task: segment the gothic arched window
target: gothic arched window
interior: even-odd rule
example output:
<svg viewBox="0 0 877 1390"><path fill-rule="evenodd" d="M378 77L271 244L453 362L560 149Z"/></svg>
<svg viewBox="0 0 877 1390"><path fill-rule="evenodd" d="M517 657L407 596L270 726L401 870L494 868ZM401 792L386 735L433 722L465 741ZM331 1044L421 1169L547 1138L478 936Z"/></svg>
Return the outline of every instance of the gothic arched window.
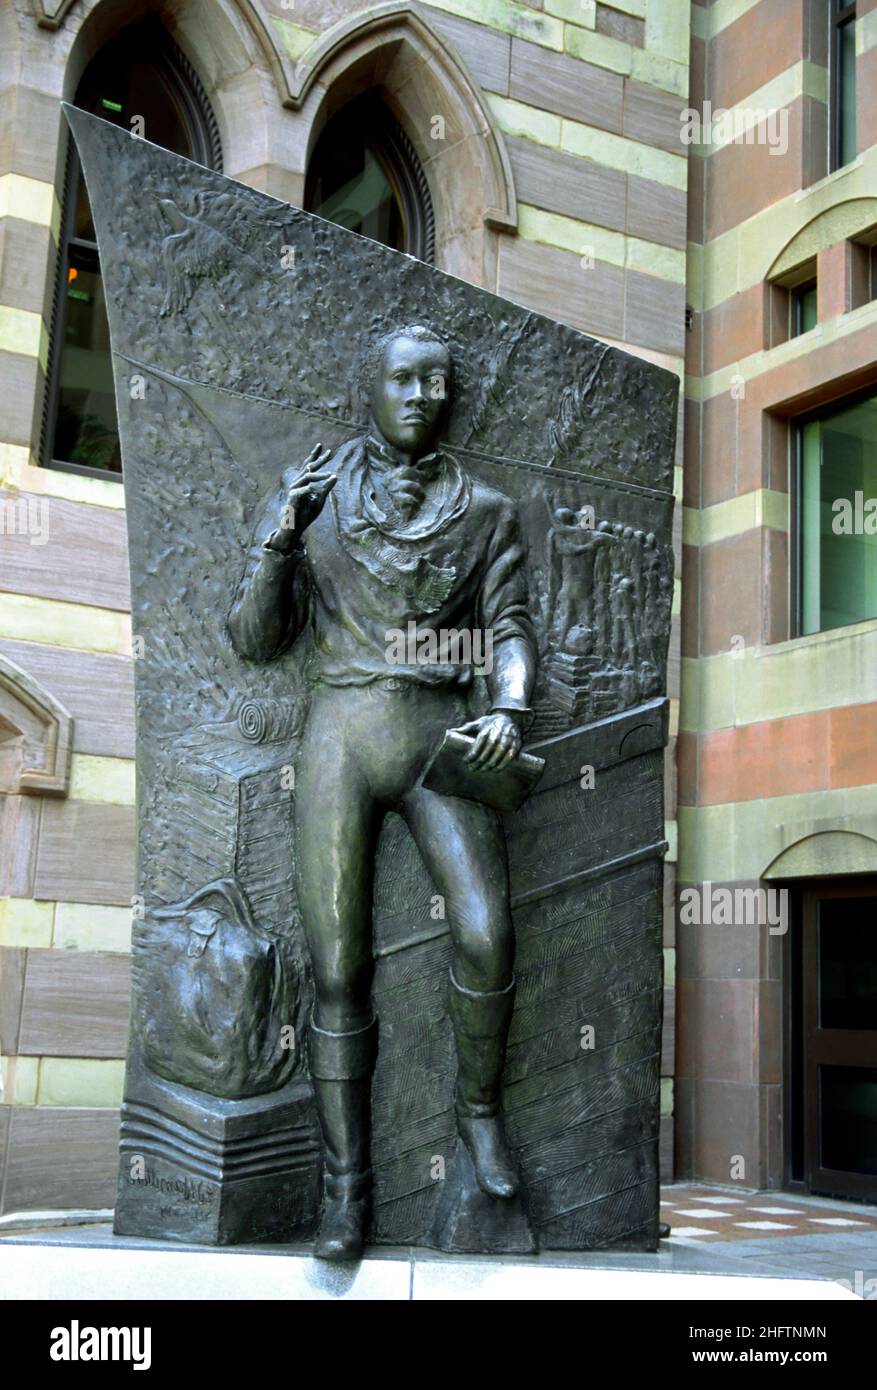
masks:
<svg viewBox="0 0 877 1390"><path fill-rule="evenodd" d="M318 140L309 164L305 194L306 210L427 262L434 259L434 216L428 185L421 165L407 135L376 94L369 93L350 102L331 118Z"/></svg>
<svg viewBox="0 0 877 1390"><path fill-rule="evenodd" d="M58 278L52 328L52 346L44 423L43 459L47 465L105 476L122 474L107 321L94 228L81 167L71 139L66 173ZM216 170L222 166L218 129L201 83L188 61L157 22L146 21L126 30L102 49L88 65L76 93L74 104L189 159Z"/></svg>

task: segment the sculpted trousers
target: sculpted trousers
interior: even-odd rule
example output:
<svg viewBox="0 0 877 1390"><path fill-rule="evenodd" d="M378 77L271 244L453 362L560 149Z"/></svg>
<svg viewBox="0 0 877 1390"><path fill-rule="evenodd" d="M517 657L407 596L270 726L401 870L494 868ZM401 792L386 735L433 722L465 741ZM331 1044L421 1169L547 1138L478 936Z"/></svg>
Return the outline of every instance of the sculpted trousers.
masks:
<svg viewBox="0 0 877 1390"><path fill-rule="evenodd" d="M314 694L296 774L296 858L299 900L315 978L314 1024L330 1033L348 1033L363 1029L371 1020L370 992L373 972L372 891L376 850L383 817L390 808L402 814L435 885L445 900L446 917L454 944L453 980L466 992L506 991L512 982L513 932L509 908L506 846L502 829L494 810L474 802L438 794L414 785L445 731L468 718L462 696L447 689L390 681L355 687L319 687Z"/></svg>

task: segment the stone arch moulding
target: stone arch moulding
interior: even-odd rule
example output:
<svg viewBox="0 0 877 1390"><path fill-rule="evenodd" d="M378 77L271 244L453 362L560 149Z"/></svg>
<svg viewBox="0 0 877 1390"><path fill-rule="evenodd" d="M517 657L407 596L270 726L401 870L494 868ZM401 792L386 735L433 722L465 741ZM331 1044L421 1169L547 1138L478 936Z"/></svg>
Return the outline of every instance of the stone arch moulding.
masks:
<svg viewBox="0 0 877 1390"><path fill-rule="evenodd" d="M787 846L771 861L761 874L762 879L771 880L836 877L843 875L877 873L877 839L859 831L827 829L806 835Z"/></svg>
<svg viewBox="0 0 877 1390"><path fill-rule="evenodd" d="M475 156L481 178L482 220L493 231L517 231L517 206L513 175L506 147L479 86L464 64L435 32L419 5L408 0L394 0L339 22L312 43L289 73L289 63L285 68L286 91L282 94L284 105L311 117L310 151L331 109L333 90L343 94L342 105L380 77L382 64L388 69L396 52L406 52L402 74L390 75L389 93L426 166L438 158L426 145L422 127L436 115L445 115L449 124L458 126L456 142L448 140L447 145L467 143ZM370 61L370 84L357 77L357 68Z"/></svg>
<svg viewBox="0 0 877 1390"><path fill-rule="evenodd" d="M303 130L296 133L283 157L295 191L303 183L307 157L338 93L349 99L374 85L376 75L402 53L406 60L398 64L397 87L388 93L397 115L427 165L444 157L452 177L441 180L459 191L455 214L445 218L447 238L458 238L472 227L459 226L462 207L472 208L474 191L482 229L513 234L517 229L517 203L512 168L504 141L475 78L431 26L424 10L412 0L393 0L340 21L318 37L296 61L283 52L279 34L261 0L220 0L218 11L238 15L269 67L282 107L301 114ZM79 0L31 0L36 22L45 29L58 30ZM458 128L458 137L438 153L428 147L420 122L428 122L433 114L444 114L450 129ZM206 38L188 33L188 49L203 49ZM446 267L459 274L467 268L465 255ZM143 9L163 11L159 0L143 0ZM232 157L225 172L238 177L237 161ZM172 6L172 12L184 17L189 6ZM214 100L213 84L207 81L208 93ZM478 258L471 247L472 270Z"/></svg>
<svg viewBox="0 0 877 1390"><path fill-rule="evenodd" d="M69 772L73 733L73 720L69 713L44 687L8 658L0 654L0 791L10 795L21 794L67 796L69 788Z"/></svg>
<svg viewBox="0 0 877 1390"><path fill-rule="evenodd" d="M51 30L55 30L60 27L75 0L32 0L32 6L35 18L39 27Z"/></svg>
<svg viewBox="0 0 877 1390"><path fill-rule="evenodd" d="M841 241L853 239L862 234L871 232L877 225L877 197L866 196L850 199L822 211L797 230L773 261L764 278L773 281L813 258L822 250Z"/></svg>
<svg viewBox="0 0 877 1390"><path fill-rule="evenodd" d="M151 19L158 22L176 51L174 60L184 80L200 89L214 152L221 147L222 171L229 177L262 189L281 200L295 202L300 182L296 124L292 111L283 110L277 97L276 74L277 55L267 27L255 26L250 7L239 0L125 0L70 0L55 38L52 69L64 73L55 95L72 103L87 65L107 43L141 20ZM59 201L62 196L62 177L55 180ZM31 0L37 6L50 0Z"/></svg>
<svg viewBox="0 0 877 1390"><path fill-rule="evenodd" d="M234 0L235 5L246 17L259 40L269 60L277 72L281 87L284 80L283 72L287 73L294 65L280 53L276 46L267 14L259 0ZM39 27L54 31L61 27L68 14L77 4L77 0L30 0L34 16Z"/></svg>

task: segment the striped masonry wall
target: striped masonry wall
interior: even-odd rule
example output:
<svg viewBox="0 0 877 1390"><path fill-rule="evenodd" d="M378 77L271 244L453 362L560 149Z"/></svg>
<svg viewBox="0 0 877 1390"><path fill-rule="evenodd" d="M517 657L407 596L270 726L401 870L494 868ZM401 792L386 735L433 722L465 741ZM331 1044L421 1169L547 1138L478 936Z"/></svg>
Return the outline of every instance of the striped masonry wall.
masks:
<svg viewBox="0 0 877 1390"><path fill-rule="evenodd" d="M729 109L744 127L769 108L788 120L788 151L773 155L768 143L727 140L691 147L687 294L694 311L686 358L686 446L683 525L681 711L678 756L679 889L713 883L766 887L794 867L795 880L834 873L877 873L877 765L874 754L877 622L797 638L790 603L793 564L794 417L877 381L877 301L867 301L856 279L856 240L877 230L877 3L867 0L857 5L857 159L832 173L828 164L828 11L818 0L721 0L692 7L691 108ZM747 1184L777 1187L784 1183L783 1011L788 1004L780 942L757 930L678 926L677 1165L678 1174L728 1182L732 1156L745 1156ZM818 326L784 342L775 279L811 262L818 273Z"/></svg>
<svg viewBox="0 0 877 1390"><path fill-rule="evenodd" d="M87 58L119 21L119 8L82 0L56 29L38 26L29 6L3 7L0 42L10 76L0 92L11 135L0 147L0 363L6 388L0 397L0 497L6 507L25 501L47 524L46 542L7 529L0 552L0 654L20 667L74 717L73 751L67 796L6 795L0 799L0 1023L4 1090L0 1112L0 1210L111 1205L125 1045L134 835L132 664L123 497L118 483L37 466L60 218L64 139L57 100L71 95ZM518 201L517 234L499 234L484 283L501 294L683 372L688 150L679 140L680 112L688 100L690 7L685 0L551 0L531 4L497 0L448 0L397 9L417 12L477 82L509 154ZM194 0L168 7L167 25L198 71L220 121L228 174L282 197L300 199L304 164L299 113L281 106L265 45L290 68L307 61L326 32L376 8L343 0L268 0L266 32L255 37L235 0ZM675 966L673 896L675 873L675 736L679 723L679 587L677 582L671 664L672 730L666 808L671 854L667 867L666 1016L662 1099L665 1166L672 1156ZM439 225L439 264L452 264L450 228L444 253ZM682 496L682 429L675 476ZM443 177L439 160L428 176Z"/></svg>

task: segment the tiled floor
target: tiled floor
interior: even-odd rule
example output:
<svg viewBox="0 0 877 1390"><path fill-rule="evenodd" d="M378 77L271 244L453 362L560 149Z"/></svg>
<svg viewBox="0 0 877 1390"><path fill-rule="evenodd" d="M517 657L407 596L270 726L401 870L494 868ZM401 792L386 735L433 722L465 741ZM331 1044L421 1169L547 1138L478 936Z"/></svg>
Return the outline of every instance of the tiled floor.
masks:
<svg viewBox="0 0 877 1390"><path fill-rule="evenodd" d="M691 1184L678 1184L663 1188L661 1196L661 1217L671 1225L671 1238L676 1241L698 1244L743 1240L763 1240L768 1237L788 1237L834 1233L873 1234L877 1244L877 1207L872 1208L781 1193L751 1193Z"/></svg>
<svg viewBox="0 0 877 1390"><path fill-rule="evenodd" d="M661 1217L671 1225L671 1238L661 1242L662 1248L679 1253L698 1251L700 1256L737 1272L793 1278L812 1277L838 1280L863 1299L877 1301L877 1207L772 1192L751 1193L691 1184L677 1184L661 1189Z"/></svg>

